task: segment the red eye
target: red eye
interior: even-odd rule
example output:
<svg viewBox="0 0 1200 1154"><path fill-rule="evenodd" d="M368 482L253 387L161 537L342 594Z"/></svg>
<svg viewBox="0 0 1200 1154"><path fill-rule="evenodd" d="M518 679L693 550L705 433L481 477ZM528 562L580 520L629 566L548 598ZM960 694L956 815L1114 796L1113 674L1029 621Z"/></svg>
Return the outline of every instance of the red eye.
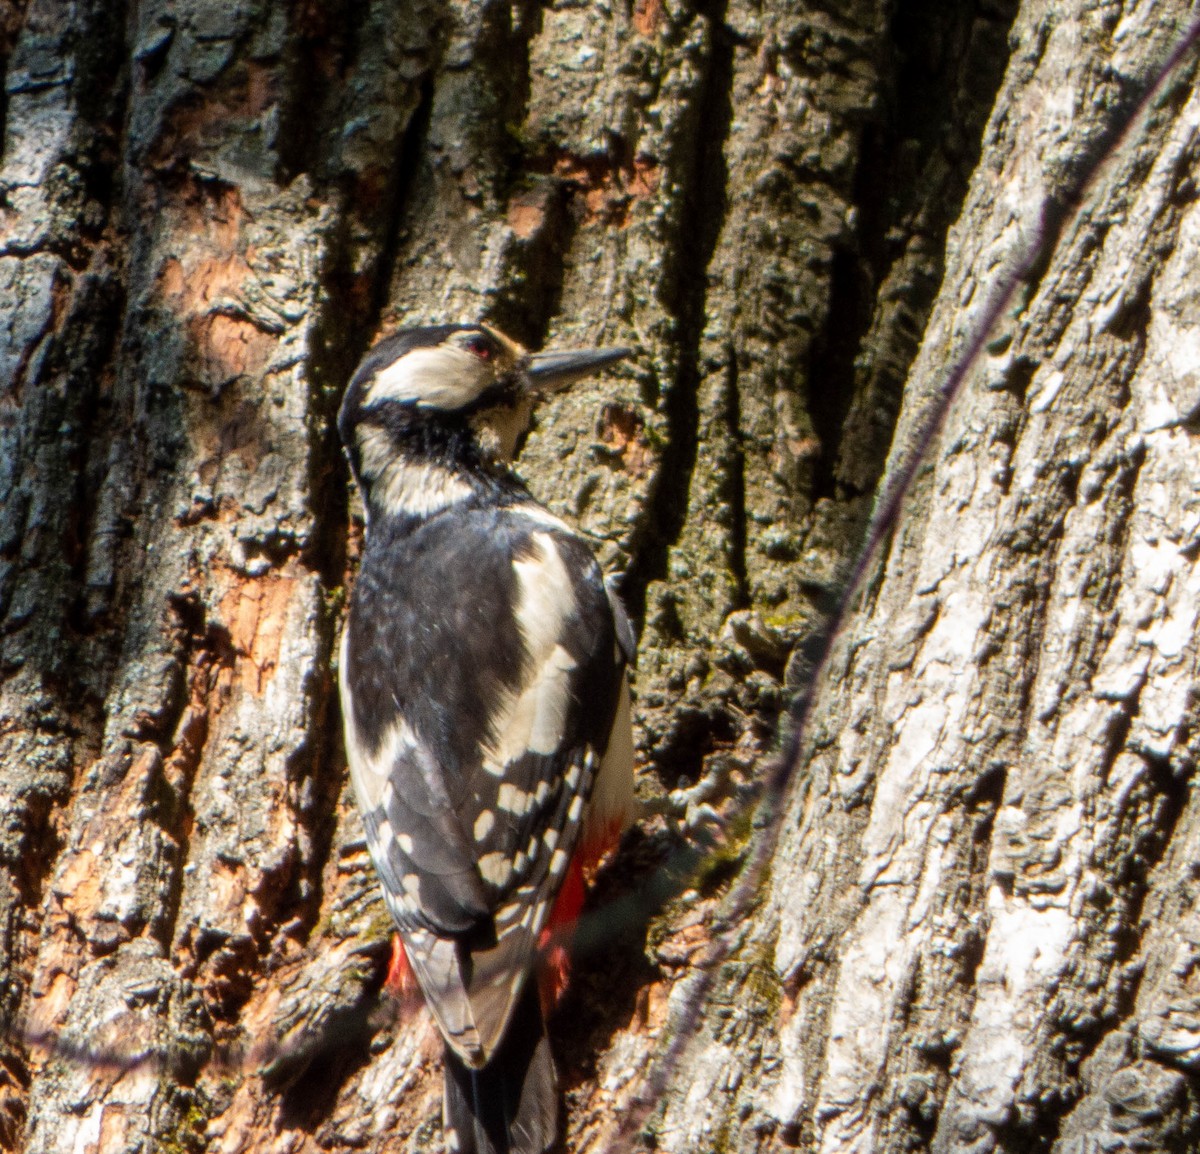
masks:
<svg viewBox="0 0 1200 1154"><path fill-rule="evenodd" d="M483 336L473 336L467 343L467 348L482 360L488 361L493 358L495 351L493 346L489 340Z"/></svg>

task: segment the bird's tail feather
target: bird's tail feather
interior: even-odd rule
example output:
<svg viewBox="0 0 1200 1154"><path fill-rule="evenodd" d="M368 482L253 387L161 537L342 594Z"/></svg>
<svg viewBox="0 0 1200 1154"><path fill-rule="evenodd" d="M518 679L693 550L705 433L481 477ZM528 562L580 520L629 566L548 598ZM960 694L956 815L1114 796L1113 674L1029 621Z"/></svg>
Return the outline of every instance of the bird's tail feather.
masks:
<svg viewBox="0 0 1200 1154"><path fill-rule="evenodd" d="M446 1149L453 1154L543 1154L556 1148L559 1134L559 1110L557 1082L535 981L528 981L512 1016L503 1041L487 1065L476 1070L466 1065L448 1046L444 1056L444 1121Z"/></svg>

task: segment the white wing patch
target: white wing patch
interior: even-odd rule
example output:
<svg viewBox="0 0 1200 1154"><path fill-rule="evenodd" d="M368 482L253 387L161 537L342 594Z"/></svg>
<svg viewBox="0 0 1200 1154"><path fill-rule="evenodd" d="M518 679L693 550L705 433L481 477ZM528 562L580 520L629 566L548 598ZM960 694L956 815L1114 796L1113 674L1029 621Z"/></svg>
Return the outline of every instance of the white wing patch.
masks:
<svg viewBox="0 0 1200 1154"><path fill-rule="evenodd" d="M530 503L526 504L515 505L507 509L509 513L517 514L546 527L554 529L566 534L574 535L574 531L561 519L542 506Z"/></svg>
<svg viewBox="0 0 1200 1154"><path fill-rule="evenodd" d="M497 887L501 888L507 885L513 875L513 864L503 853L493 852L480 857L478 864L479 871L484 880Z"/></svg>
<svg viewBox="0 0 1200 1154"><path fill-rule="evenodd" d="M528 746L531 752L544 755L551 754L558 749L562 737L567 709L571 703L570 686L570 673L577 668L577 663L561 645L556 645L542 670L540 680L541 690L538 694Z"/></svg>
<svg viewBox="0 0 1200 1154"><path fill-rule="evenodd" d="M558 642L561 622L576 610L571 578L551 536L535 532L531 537L533 555L513 561L517 582L516 619L529 661L528 681L520 692L503 699L491 719L491 740L485 752L484 769L498 777L504 777L506 765L526 754L550 755L559 749L571 700L571 674L577 663Z"/></svg>
<svg viewBox="0 0 1200 1154"><path fill-rule="evenodd" d="M340 693L344 727L345 745L352 783L362 811L367 814L384 802L385 792L391 787L390 776L393 767L400 756L418 747L418 739L406 720L399 716L386 731L377 749L371 750L361 741L354 719L354 712L348 677L346 673L348 629L343 632L340 650Z"/></svg>
<svg viewBox="0 0 1200 1154"><path fill-rule="evenodd" d="M628 682L623 676L615 715L607 747L597 773L587 813L581 840L585 844L590 840L609 837L624 830L631 823L634 807L634 749L631 714L631 696Z"/></svg>
<svg viewBox="0 0 1200 1154"><path fill-rule="evenodd" d="M497 808L519 817L524 815L531 808L534 799L532 795L510 783L506 782L501 784L497 796Z"/></svg>

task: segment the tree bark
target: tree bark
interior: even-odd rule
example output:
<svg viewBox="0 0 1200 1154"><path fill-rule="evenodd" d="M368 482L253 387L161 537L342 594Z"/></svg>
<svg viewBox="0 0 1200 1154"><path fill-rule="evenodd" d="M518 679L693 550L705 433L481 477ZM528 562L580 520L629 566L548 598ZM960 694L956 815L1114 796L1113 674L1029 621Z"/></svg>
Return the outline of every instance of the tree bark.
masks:
<svg viewBox="0 0 1200 1154"><path fill-rule="evenodd" d="M441 1072L433 1027L379 997L390 930L348 794L333 673L335 639L362 532L332 425L342 387L375 334L408 323L485 318L528 344L634 343L633 363L549 405L520 462L539 497L592 533L642 629L636 692L641 795L718 780L722 844L696 864L694 838L661 817L644 822L598 879L573 987L552 1026L566 1088L571 1150L609 1150L657 1058L688 1023L687 1002L751 830L746 803L860 545L874 498L908 449L945 372L1048 207L1062 234L993 335L840 639L820 687L777 851L752 917L735 927L699 1024L634 1145L670 1150L1185 1149L1198 1140L1193 843L1196 381L1192 295L1196 107L1188 63L1071 216L1070 192L1183 31L1187 5L918 0L498 4L487 0L189 0L9 0L0 10L4 137L0 166L0 1010L0 1148L33 1151L428 1150L437 1140Z"/></svg>
<svg viewBox="0 0 1200 1154"><path fill-rule="evenodd" d="M906 389L892 467L909 451L936 391L1004 279L1033 250L1040 228L1058 238L1025 279L968 380L838 643L814 710L766 900L719 980L703 1038L681 1064L661 1126L663 1149L759 1149L773 1140L815 1151L1187 1150L1199 1140L1196 1069L1194 836L1195 552L1194 320L1196 103L1190 62L1118 149L1074 215L1070 190L1113 142L1113 116L1146 89L1186 23L1186 9L1062 11L1025 3L1012 30L1013 52L962 216L947 240L947 272Z"/></svg>

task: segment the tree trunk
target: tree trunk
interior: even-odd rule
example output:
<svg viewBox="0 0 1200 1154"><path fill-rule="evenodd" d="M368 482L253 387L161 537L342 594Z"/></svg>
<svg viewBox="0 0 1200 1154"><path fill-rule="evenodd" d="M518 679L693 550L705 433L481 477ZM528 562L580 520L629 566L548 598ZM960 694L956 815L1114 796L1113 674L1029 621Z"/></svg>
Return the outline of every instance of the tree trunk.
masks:
<svg viewBox="0 0 1200 1154"><path fill-rule="evenodd" d="M1058 239L1025 278L973 371L837 644L813 712L765 902L720 976L702 1037L679 1066L660 1128L662 1149L757 1149L776 1141L815 1151L1191 1151L1200 1140L1195 964L1200 940L1194 873L1200 817L1189 781L1195 767L1197 479L1194 275L1200 232L1194 190L1199 109L1190 61L1110 160L1074 216L1071 195L1089 165L1114 143L1113 117L1144 92L1185 27L1186 7L1056 13L1051 5L1024 4L1012 31L1013 52L961 218L947 239L947 273L909 378L891 462L910 452L935 393L1010 270L1034 250L1040 228Z"/></svg>
<svg viewBox="0 0 1200 1154"><path fill-rule="evenodd" d="M0 756L0 1147L33 1151L429 1150L439 1133L440 1065L433 1027L379 997L390 929L347 789L334 684L334 643L362 531L332 426L341 389L375 334L408 323L484 318L530 344L636 344L632 364L549 405L520 463L540 497L592 533L642 629L637 685L641 794L719 780L723 843L696 867L688 834L661 818L646 820L597 880L573 987L552 1026L567 1094L571 1150L609 1150L656 1059L679 1031L720 904L752 833L744 805L861 541L877 486L903 457L945 372L1048 205L1067 226L993 336L839 642L816 701L777 853L753 916L736 927L693 1038L634 1144L681 1150L1184 1149L1199 1139L1192 803L1197 402L1192 294L1196 104L1185 67L1070 218L1068 194L1184 30L1183 0L1128 7L1009 0L576 4L346 0L0 0L4 138L0 170Z"/></svg>

